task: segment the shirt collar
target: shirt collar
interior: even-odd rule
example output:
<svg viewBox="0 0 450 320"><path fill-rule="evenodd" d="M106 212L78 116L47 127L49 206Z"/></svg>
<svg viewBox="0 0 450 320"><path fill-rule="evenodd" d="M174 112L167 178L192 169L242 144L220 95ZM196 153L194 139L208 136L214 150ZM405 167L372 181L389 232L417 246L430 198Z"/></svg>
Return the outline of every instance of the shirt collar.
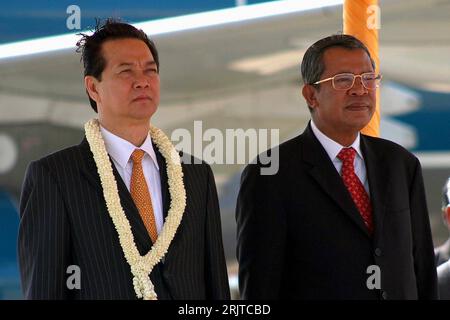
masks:
<svg viewBox="0 0 450 320"><path fill-rule="evenodd" d="M314 134L324 148L328 155L333 162L337 157L338 153L340 152L342 148L347 148L341 145L327 136L319 130L311 118L311 127ZM353 143L348 147L352 147L357 153L360 158L364 159L361 151L360 144L360 133L358 132L357 136Z"/></svg>
<svg viewBox="0 0 450 320"><path fill-rule="evenodd" d="M105 146L108 153L122 168L125 168L133 152L137 147L128 141L112 133L100 125L101 134L105 142ZM139 148L143 150L151 159L155 165L155 166L159 171L159 168L155 152L153 148L152 142L150 134L148 134L144 142Z"/></svg>

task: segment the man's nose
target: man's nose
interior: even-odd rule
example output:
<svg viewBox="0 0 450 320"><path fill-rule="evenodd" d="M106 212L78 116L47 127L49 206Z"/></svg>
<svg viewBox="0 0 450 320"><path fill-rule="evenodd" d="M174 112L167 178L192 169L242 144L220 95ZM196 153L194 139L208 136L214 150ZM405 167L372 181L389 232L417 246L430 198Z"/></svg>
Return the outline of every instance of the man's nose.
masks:
<svg viewBox="0 0 450 320"><path fill-rule="evenodd" d="M136 76L134 83L134 88L144 88L149 87L149 82L148 77L145 76L145 74L141 73L137 75Z"/></svg>
<svg viewBox="0 0 450 320"><path fill-rule="evenodd" d="M350 90L350 94L353 95L363 95L367 93L368 91L369 90L365 88L362 82L362 78L360 77L356 77L355 80L353 87Z"/></svg>

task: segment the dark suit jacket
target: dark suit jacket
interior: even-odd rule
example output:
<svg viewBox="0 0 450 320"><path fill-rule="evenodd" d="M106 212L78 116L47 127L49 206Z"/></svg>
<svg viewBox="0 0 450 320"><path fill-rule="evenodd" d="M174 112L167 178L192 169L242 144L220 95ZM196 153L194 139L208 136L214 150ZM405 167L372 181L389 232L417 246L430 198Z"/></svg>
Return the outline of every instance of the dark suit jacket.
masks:
<svg viewBox="0 0 450 320"><path fill-rule="evenodd" d="M450 239L448 239L444 244L436 248L435 249L435 258L436 266L438 266L448 261L450 257Z"/></svg>
<svg viewBox="0 0 450 320"><path fill-rule="evenodd" d="M20 226L18 243L19 261L23 292L27 299L136 299L131 272L120 246L117 232L107 211L95 162L85 138L81 144L55 153L30 164L26 174L20 204ZM223 248L220 217L216 188L212 172L207 163L189 165L183 164L184 181L187 195L187 202L184 216L166 256L152 271L151 278L159 299L229 299L229 288ZM152 243L129 192L113 164L112 164L118 187L121 203L131 226L135 241L141 256L150 250ZM155 148L160 169L164 218L167 214L170 203L165 162L159 151ZM81 289L67 290L66 280L73 273L66 273L68 265L78 265L81 271Z"/></svg>
<svg viewBox="0 0 450 320"><path fill-rule="evenodd" d="M436 269L434 262L433 247L420 164L416 158L400 146L385 140L361 135L361 146L367 170L375 229L373 238L369 234L338 172L309 126L304 133L280 145L278 149L279 155L279 172L274 175L260 175L261 164L250 164L243 172L236 213L238 242L237 253L239 264L239 282L242 298L249 299L430 299L437 297ZM365 282L374 283L369 277L375 273L366 269L372 265L379 266L381 273L381 290L369 290Z"/></svg>

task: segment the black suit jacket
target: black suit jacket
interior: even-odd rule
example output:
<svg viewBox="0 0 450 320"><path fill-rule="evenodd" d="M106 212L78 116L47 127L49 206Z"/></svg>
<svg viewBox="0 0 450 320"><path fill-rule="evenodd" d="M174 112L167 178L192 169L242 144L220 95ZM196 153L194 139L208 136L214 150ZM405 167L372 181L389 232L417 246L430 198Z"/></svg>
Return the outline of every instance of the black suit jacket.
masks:
<svg viewBox="0 0 450 320"><path fill-rule="evenodd" d="M115 228L107 211L95 162L86 139L81 144L55 153L30 164L24 181L20 205L20 224L18 244L19 262L23 292L27 299L136 299L130 268L124 257ZM229 288L222 241L220 216L215 183L211 169L206 163L189 165L183 164L184 181L187 195L187 202L184 216L166 256L154 269L150 276L159 299L229 299ZM130 194L111 161L117 183L122 206L131 226L137 248L142 256L150 250L152 243ZM167 214L170 203L165 162L159 151L155 148L160 169L164 218ZM81 273L81 289L68 290L66 282L71 273L66 273L69 265L79 265Z"/></svg>
<svg viewBox="0 0 450 320"><path fill-rule="evenodd" d="M436 269L434 262L433 247L420 164L416 158L400 146L385 140L361 135L361 147L367 169L375 230L373 237L369 235L361 217L338 173L321 144L308 126L304 133L280 145L275 151L279 151L279 169L276 175L260 175L261 164L250 164L243 172L236 213L238 242L237 253L239 264L239 282L242 298L249 299L430 299L437 297ZM381 290L367 288L367 281L374 283L369 277L376 274L367 267L372 265L379 266L381 274Z"/></svg>

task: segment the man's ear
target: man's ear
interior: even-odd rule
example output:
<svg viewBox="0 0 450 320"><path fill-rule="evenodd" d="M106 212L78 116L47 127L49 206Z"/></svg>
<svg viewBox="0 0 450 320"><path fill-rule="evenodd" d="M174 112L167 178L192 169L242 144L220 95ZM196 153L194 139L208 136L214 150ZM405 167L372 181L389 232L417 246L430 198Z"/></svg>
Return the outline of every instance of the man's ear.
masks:
<svg viewBox="0 0 450 320"><path fill-rule="evenodd" d="M98 93L98 86L99 80L98 80L94 77L89 75L84 77L85 87L89 95L97 104L101 103L101 101L100 97Z"/></svg>
<svg viewBox="0 0 450 320"><path fill-rule="evenodd" d="M306 101L308 105L312 108L318 107L317 106L316 90L312 85L306 84L305 84L302 89L302 94Z"/></svg>
<svg viewBox="0 0 450 320"><path fill-rule="evenodd" d="M449 205L445 208L444 209L444 215L448 226L450 227L450 205Z"/></svg>

